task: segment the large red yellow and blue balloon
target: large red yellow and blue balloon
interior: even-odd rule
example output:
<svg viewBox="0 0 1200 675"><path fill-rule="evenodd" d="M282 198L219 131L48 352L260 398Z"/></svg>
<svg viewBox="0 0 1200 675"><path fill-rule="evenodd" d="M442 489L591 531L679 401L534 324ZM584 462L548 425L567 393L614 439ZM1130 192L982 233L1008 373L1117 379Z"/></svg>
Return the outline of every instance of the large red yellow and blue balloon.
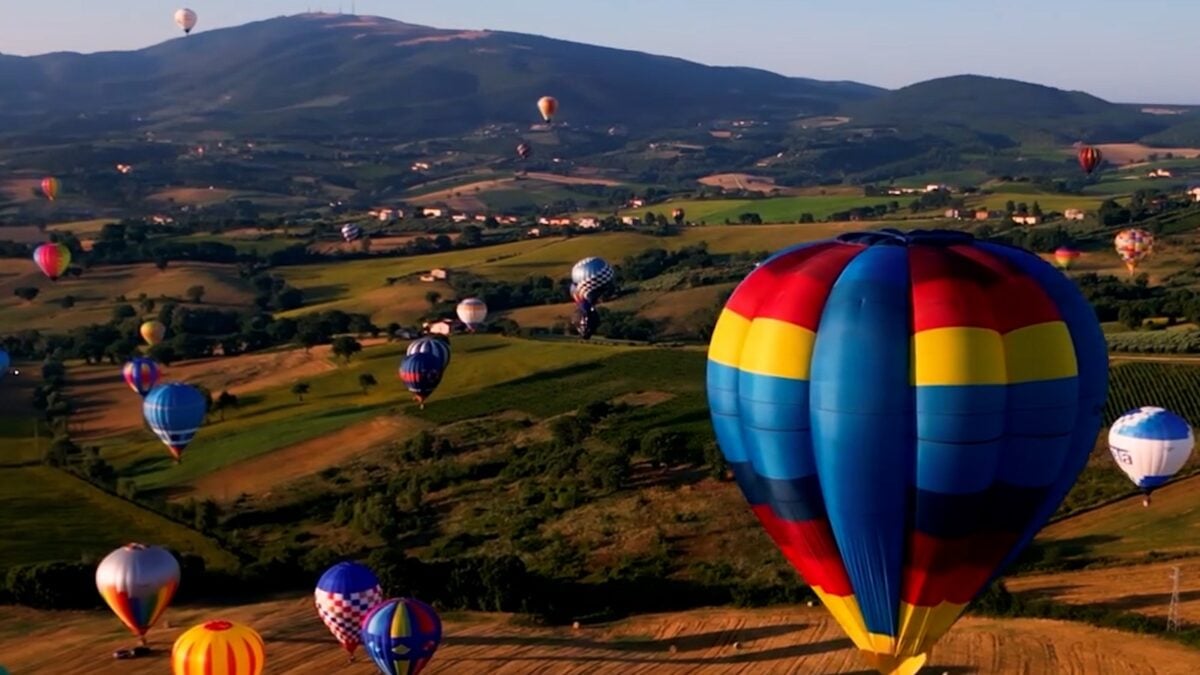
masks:
<svg viewBox="0 0 1200 675"><path fill-rule="evenodd" d="M409 598L388 600L378 605L363 619L361 633L362 644L383 675L418 675L428 665L442 639L442 626L439 616L433 608L421 601Z"/></svg>
<svg viewBox="0 0 1200 675"><path fill-rule="evenodd" d="M1073 283L1039 257L1021 249L980 241L963 232L855 233L783 251L764 262L737 287L719 318L708 352L708 397L717 439L743 493L767 531L875 669L884 674L911 675L922 667L929 651L967 606L1036 534L1071 488L1095 442L1107 389L1107 348L1095 314Z"/></svg>
<svg viewBox="0 0 1200 675"><path fill-rule="evenodd" d="M112 552L101 561L95 575L97 589L108 605L121 621L145 644L145 635L161 616L171 602L180 581L180 568L174 556L163 548L132 543Z"/></svg>
<svg viewBox="0 0 1200 675"><path fill-rule="evenodd" d="M46 243L37 247L34 252L33 259L41 271L54 282L65 273L71 262L71 250L61 243Z"/></svg>
<svg viewBox="0 0 1200 675"><path fill-rule="evenodd" d="M183 633L175 642L172 651L171 662L173 675L262 675L265 661L265 648L261 636L251 628L239 623L223 620L215 620L198 625Z"/></svg>

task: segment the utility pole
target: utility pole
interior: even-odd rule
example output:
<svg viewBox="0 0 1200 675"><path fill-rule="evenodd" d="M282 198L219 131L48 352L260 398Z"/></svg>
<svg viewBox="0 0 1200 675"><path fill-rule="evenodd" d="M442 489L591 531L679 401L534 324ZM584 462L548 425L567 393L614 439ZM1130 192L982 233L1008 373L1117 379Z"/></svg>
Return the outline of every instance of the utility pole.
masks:
<svg viewBox="0 0 1200 675"><path fill-rule="evenodd" d="M1167 617L1167 632L1176 632L1180 630L1179 604L1180 600L1180 578L1181 572L1179 566L1173 566L1171 576L1173 584L1172 592Z"/></svg>

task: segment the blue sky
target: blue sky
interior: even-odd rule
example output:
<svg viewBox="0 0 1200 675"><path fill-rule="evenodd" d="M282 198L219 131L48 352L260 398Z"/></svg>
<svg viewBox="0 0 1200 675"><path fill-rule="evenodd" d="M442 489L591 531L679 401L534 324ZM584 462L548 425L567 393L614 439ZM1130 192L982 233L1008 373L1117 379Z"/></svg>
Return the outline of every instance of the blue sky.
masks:
<svg viewBox="0 0 1200 675"><path fill-rule="evenodd" d="M708 64L754 66L793 76L854 80L892 88L949 74L974 73L1013 78L1086 91L1117 102L1200 103L1200 90L1190 72L1200 58L1200 0L355 0L357 13L380 15L437 27L509 30L682 57ZM176 36L171 17L176 6L171 0L0 0L0 52L8 54L135 49ZM350 11L352 0L185 0L201 16L198 31L308 10Z"/></svg>

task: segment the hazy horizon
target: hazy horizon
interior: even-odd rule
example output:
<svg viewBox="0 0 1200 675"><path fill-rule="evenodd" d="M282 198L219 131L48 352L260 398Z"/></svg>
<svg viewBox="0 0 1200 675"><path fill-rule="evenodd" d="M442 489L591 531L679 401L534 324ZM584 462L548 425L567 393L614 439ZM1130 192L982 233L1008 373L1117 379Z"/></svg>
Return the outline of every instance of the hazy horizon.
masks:
<svg viewBox="0 0 1200 675"><path fill-rule="evenodd" d="M478 0L443 0L434 4L401 4L390 0L258 0L252 4L237 0L196 0L190 5L201 17L196 33L305 11L356 12L442 28L503 30L678 57L711 65L756 67L789 76L855 81L891 89L944 76L968 73L1008 78L1090 93L1113 102L1200 105L1200 94L1180 87L1182 64L1196 62L1200 49L1189 33L1200 18L1200 4L1185 0L1057 0L1053 6L1034 0L981 0L968 4L952 0L914 0L902 7L882 0L847 0L834 6L803 7L791 0L745 0L733 10L722 0L660 0L648 5L628 0L580 1L522 0L519 9ZM141 49L181 35L171 19L175 7L151 0L122 0L121 6L73 0L54 3L22 3L0 8L0 53L25 56L61 51L82 52ZM724 39L711 39L718 30Z"/></svg>

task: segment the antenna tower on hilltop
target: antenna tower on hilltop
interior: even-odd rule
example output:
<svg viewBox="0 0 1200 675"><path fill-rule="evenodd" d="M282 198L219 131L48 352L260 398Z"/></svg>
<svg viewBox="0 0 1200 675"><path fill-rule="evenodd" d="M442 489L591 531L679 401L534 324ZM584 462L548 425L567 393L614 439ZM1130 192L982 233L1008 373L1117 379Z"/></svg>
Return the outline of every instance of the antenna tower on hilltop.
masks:
<svg viewBox="0 0 1200 675"><path fill-rule="evenodd" d="M1179 606L1180 600L1180 566L1173 566L1171 576L1173 584L1172 591L1167 618L1167 632L1177 632L1180 628Z"/></svg>

